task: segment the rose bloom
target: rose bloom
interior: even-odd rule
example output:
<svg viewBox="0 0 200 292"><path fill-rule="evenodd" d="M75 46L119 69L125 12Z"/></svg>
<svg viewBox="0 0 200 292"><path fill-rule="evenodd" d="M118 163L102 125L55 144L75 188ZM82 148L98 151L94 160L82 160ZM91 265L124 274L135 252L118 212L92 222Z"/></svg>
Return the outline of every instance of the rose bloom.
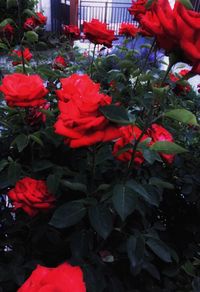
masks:
<svg viewBox="0 0 200 292"><path fill-rule="evenodd" d="M34 17L29 17L31 18L27 18L25 21L23 26L25 30L34 30L37 26L36 22Z"/></svg>
<svg viewBox="0 0 200 292"><path fill-rule="evenodd" d="M59 55L54 59L52 66L55 70L56 69L62 70L67 67L68 64L67 63L64 57L63 57Z"/></svg>
<svg viewBox="0 0 200 292"><path fill-rule="evenodd" d="M156 142L161 141L175 142L174 141L173 136L163 127L160 125L156 124L152 124L150 128L147 131L147 133L152 139L151 145ZM161 157L168 163L170 164L174 161L175 155L169 154L160 153Z"/></svg>
<svg viewBox="0 0 200 292"><path fill-rule="evenodd" d="M134 37L136 36L138 32L138 28L134 25L130 23L122 23L120 28L119 31L119 35L125 35L127 37Z"/></svg>
<svg viewBox="0 0 200 292"><path fill-rule="evenodd" d="M90 22L84 22L83 25L83 31L87 39L89 39L92 43L97 44L101 44L109 48L110 47L112 47L112 42L116 39L114 35L114 30L111 30L107 29L107 24L105 23L103 23L96 19L92 19L92 21Z"/></svg>
<svg viewBox="0 0 200 292"><path fill-rule="evenodd" d="M176 95L185 94L187 94L191 89L190 85L182 85L177 83L175 88L173 90ZM178 81L188 73L190 72L190 70L184 69L182 70L177 74L181 77L177 77L179 76L172 74L174 73L170 73L169 76L171 81L176 82Z"/></svg>
<svg viewBox="0 0 200 292"><path fill-rule="evenodd" d="M179 40L179 44L184 55L184 56L193 67L192 71L197 74L200 74L200 13L192 10L187 9L184 5L179 2L175 2L174 13L174 18L176 19L177 31L177 36Z"/></svg>
<svg viewBox="0 0 200 292"><path fill-rule="evenodd" d="M45 181L33 179L29 177L25 177L17 182L14 188L8 191L8 197L12 200L14 207L14 209L22 208L29 216L34 216L39 213L38 212L42 211L46 211L54 206L55 199L53 195L49 193L47 186Z"/></svg>
<svg viewBox="0 0 200 292"><path fill-rule="evenodd" d="M86 286L83 277L83 273L80 267L76 266L72 266L68 263L64 263L54 268L49 268L44 266L38 265L31 275L26 281L18 290L17 292L74 292L86 292Z"/></svg>
<svg viewBox="0 0 200 292"><path fill-rule="evenodd" d="M105 117L101 112L99 108L111 104L112 100L110 96L100 93L100 85L93 82L88 75L82 75L74 74L69 77L61 79L62 89L55 91L59 99L58 107L59 105L60 114L54 126L55 128L55 132L65 137L65 141L70 147L75 148L93 145L97 143L110 141L119 137L120 133L118 127L105 118Z"/></svg>
<svg viewBox="0 0 200 292"><path fill-rule="evenodd" d="M145 5L147 4L147 0L137 0L132 2L132 6L128 9L129 13L134 16L135 19L138 20L141 18L142 14L145 14L147 9L146 9Z"/></svg>
<svg viewBox="0 0 200 292"><path fill-rule="evenodd" d="M9 38L13 36L14 32L14 27L12 25L8 24L6 24L2 29L1 27L0 35L3 37Z"/></svg>
<svg viewBox="0 0 200 292"><path fill-rule="evenodd" d="M37 25L45 25L47 22L47 17L42 14L44 13L38 12L36 13L37 17L36 19L33 15L33 19L34 18Z"/></svg>
<svg viewBox="0 0 200 292"><path fill-rule="evenodd" d="M120 132L121 130L121 138L116 141L114 145L113 151L113 155L119 160L126 162L130 161L132 157L133 153L133 149L131 149L122 153L123 154L117 155L117 154L120 150L128 144L132 144L134 145L139 138L142 132L140 128L136 126L134 126L128 125L130 126L121 127ZM144 161L144 159L143 155L140 151L136 151L135 155L134 160L135 165L137 166L141 165ZM144 134L140 141L141 142L149 138L146 134Z"/></svg>
<svg viewBox="0 0 200 292"><path fill-rule="evenodd" d="M76 40L80 39L80 30L77 26L73 25L63 25L63 31L66 37L72 40Z"/></svg>
<svg viewBox="0 0 200 292"><path fill-rule="evenodd" d="M21 49L17 50L13 50L12 55L14 57L16 57L20 59L21 60L14 61L12 62L13 66L15 66L19 64L22 64L22 53ZM26 48L23 50L23 54L25 61L29 62L32 58L33 56L29 49L30 48Z"/></svg>
<svg viewBox="0 0 200 292"><path fill-rule="evenodd" d="M199 75L200 71L200 13L187 9L180 1L176 1L173 10L167 0L156 0L151 6L141 17L139 21L142 31L143 31L152 36L156 37L156 40L159 47L165 49L167 53L175 52L179 56L181 61L187 62L193 66L192 71Z"/></svg>
<svg viewBox="0 0 200 292"><path fill-rule="evenodd" d="M0 87L0 91L3 93L8 106L30 107L39 106L47 102L43 98L47 95L48 91L44 86L43 84L43 80L37 75L31 75L29 76L24 74L18 73L12 73L14 74L7 75L3 78L2 83Z"/></svg>

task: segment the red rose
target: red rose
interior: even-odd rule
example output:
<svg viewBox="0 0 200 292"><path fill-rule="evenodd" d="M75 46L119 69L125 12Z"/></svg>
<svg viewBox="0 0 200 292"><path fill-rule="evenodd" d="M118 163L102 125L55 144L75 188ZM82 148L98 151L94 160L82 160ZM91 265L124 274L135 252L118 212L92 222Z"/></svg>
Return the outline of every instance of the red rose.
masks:
<svg viewBox="0 0 200 292"><path fill-rule="evenodd" d="M76 40L80 39L80 30L77 26L73 25L63 25L63 31L67 38L69 38L71 40Z"/></svg>
<svg viewBox="0 0 200 292"><path fill-rule="evenodd" d="M117 126L109 122L99 110L100 107L111 104L112 100L110 96L100 93L100 85L95 83L86 75L74 74L67 78L61 79L62 89L55 91L59 99L59 106L60 114L57 121L54 126L56 133L66 137L65 140L70 147L75 148L92 145L101 142L106 142L118 138L120 134Z"/></svg>
<svg viewBox="0 0 200 292"><path fill-rule="evenodd" d="M165 49L167 53L175 52L177 56L180 56L180 61L187 62L193 66L192 72L199 74L200 72L200 13L187 9L181 2L177 1L176 2L173 10L167 0L156 0L151 6L143 15L142 13L139 22L141 27L141 31L152 36L156 37L156 40L159 47Z"/></svg>
<svg viewBox="0 0 200 292"><path fill-rule="evenodd" d="M120 28L119 31L119 35L125 35L127 37L134 37L136 36L138 32L138 28L134 25L130 23L122 23Z"/></svg>
<svg viewBox="0 0 200 292"><path fill-rule="evenodd" d="M128 144L132 144L134 145L137 140L140 136L142 132L139 127L135 126L128 126L124 127L121 127L121 138L116 141L114 145L113 151L113 155L119 160L126 162L130 161L133 154L133 150L131 149L127 151L122 153L123 154L117 155L117 154L119 151L120 150ZM144 158L142 153L138 151L136 151L135 155L134 162L137 166L142 164L144 162ZM148 138L150 138L146 135L143 135L143 136L140 141L142 142Z"/></svg>
<svg viewBox="0 0 200 292"><path fill-rule="evenodd" d="M12 37L14 33L14 29L12 25L8 24L6 24L2 29L1 27L0 35L3 37L10 38Z"/></svg>
<svg viewBox="0 0 200 292"><path fill-rule="evenodd" d="M67 63L63 57L59 55L60 56L58 56L54 59L52 67L55 69L63 70L63 69L67 67Z"/></svg>
<svg viewBox="0 0 200 292"><path fill-rule="evenodd" d="M142 14L145 14L147 9L146 9L145 5L147 4L147 0L135 0L137 1L133 1L132 5L128 10L131 15L133 15L136 20L139 20L141 18Z"/></svg>
<svg viewBox="0 0 200 292"><path fill-rule="evenodd" d="M19 64L22 64L22 53L21 49L17 50L13 50L12 55L14 55L12 56L21 60L14 61L12 62L13 66L15 66ZM29 62L32 58L33 56L30 51L29 48L25 48L23 51L23 54L25 61Z"/></svg>
<svg viewBox="0 0 200 292"><path fill-rule="evenodd" d="M26 281L18 290L18 292L74 292L86 292L86 287L83 278L83 274L81 268L77 266L72 266L68 263L64 263L55 268L50 268L38 265L31 275Z"/></svg>
<svg viewBox="0 0 200 292"><path fill-rule="evenodd" d="M84 22L83 25L83 30L87 39L89 39L92 43L97 44L101 44L108 47L112 47L112 41L114 41L116 39L114 35L114 30L111 30L107 29L107 24L105 23L103 23L96 19L92 19L92 21L90 22Z"/></svg>
<svg viewBox="0 0 200 292"><path fill-rule="evenodd" d="M179 40L179 44L186 60L194 66L193 71L194 73L199 74L200 74L200 13L187 9L184 5L179 2L175 2L174 13L174 18L176 19L177 31L177 36Z"/></svg>
<svg viewBox="0 0 200 292"><path fill-rule="evenodd" d="M28 76L24 74L18 73L14 73L10 75L6 75L3 79L2 84L0 87L0 91L4 94L7 104L12 107L14 106L25 107L30 107L39 106L45 103L44 97L48 92L48 90L44 87L43 82L43 80L37 75L32 75Z"/></svg>
<svg viewBox="0 0 200 292"><path fill-rule="evenodd" d="M42 14L41 12L38 12L36 13L37 17L36 19L33 15L33 18L35 18L35 21L37 25L45 25L47 22L47 17Z"/></svg>
<svg viewBox="0 0 200 292"><path fill-rule="evenodd" d="M34 17L29 17L31 18L27 18L26 21L25 21L23 26L25 30L32 30L36 28L37 26L37 24Z"/></svg>
<svg viewBox="0 0 200 292"><path fill-rule="evenodd" d="M29 177L25 177L17 182L14 188L12 189L8 192L8 196L12 201L15 209L21 208L30 216L34 216L40 211L45 211L53 207L54 205L55 199L53 195L49 193L47 186L45 181L40 180L36 180Z"/></svg>
<svg viewBox="0 0 200 292"><path fill-rule="evenodd" d="M147 133L152 139L151 145L152 144L159 141L163 141L174 142L173 136L163 127L160 125L156 124L152 124L150 128L147 131ZM174 160L175 155L169 154L160 153L160 154L170 165Z"/></svg>
<svg viewBox="0 0 200 292"><path fill-rule="evenodd" d="M191 88L190 85L182 85L177 83L175 88L173 89L174 93L178 95L182 94L186 94L186 93L190 92ZM179 77L177 76L172 73L169 74L170 80L174 82L177 82L178 81L183 77L189 72L191 71L189 70L186 69L182 70L177 74L181 76Z"/></svg>
<svg viewBox="0 0 200 292"><path fill-rule="evenodd" d="M173 13L173 11L168 1L169 0L157 0L159 1L153 3L150 8L146 12L146 13L141 16L140 22L141 28L142 30L147 32L150 36L155 36L157 41L158 46L164 49L168 52L170 52L175 49L177 48L178 44L177 33L177 29L175 19Z"/></svg>

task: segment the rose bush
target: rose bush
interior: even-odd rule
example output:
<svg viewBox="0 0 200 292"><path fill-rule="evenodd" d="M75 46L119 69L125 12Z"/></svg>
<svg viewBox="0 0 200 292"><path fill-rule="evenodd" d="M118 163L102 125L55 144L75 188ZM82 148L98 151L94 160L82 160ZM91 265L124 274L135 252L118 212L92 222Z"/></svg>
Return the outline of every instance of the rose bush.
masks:
<svg viewBox="0 0 200 292"><path fill-rule="evenodd" d="M12 62L13 66L15 66L22 63L22 52L19 48L19 50L13 50L12 54L13 58L17 59L17 60ZM33 56L29 49L30 48L24 48L23 53L24 60L28 62L32 59Z"/></svg>
<svg viewBox="0 0 200 292"><path fill-rule="evenodd" d="M172 66L176 60L177 49L188 63L198 67L198 53L193 57L188 55L185 48L198 31L198 14L187 8L182 9L177 3L172 11L166 2L159 1L138 1L133 3L132 10L138 10L137 18L140 22L140 32L152 35L154 39L137 37L123 40L112 50L82 53L68 36L50 36L49 39L60 51L50 51L51 58L47 61L46 54L36 51L40 44L39 35L43 29L41 25L25 30L16 24L18 20L7 20L15 29L14 33L19 39L16 45L2 40L1 46L7 45L8 57L16 46L22 49L29 47L33 55L32 62L27 62L20 54L18 66L6 68L1 65L0 107L0 290L7 292L22 291L83 291L94 292L117 291L121 292L132 291L158 292L170 291L199 292L199 241L200 235L199 220L200 208L199 199L200 175L199 134L200 106L198 88L189 83L194 71L182 72L180 64ZM108 30L106 25L96 20L85 26L91 34L91 41L95 44L101 43L110 47L114 38L113 31ZM163 70L163 59L157 45L163 46L170 55L171 65ZM21 11L24 26L24 18L30 18L33 24L38 17L34 11ZM173 35L179 21L185 29L185 34ZM8 5L16 5L16 1L7 1ZM175 11L180 15L174 20ZM194 43L198 48L198 41L194 38ZM64 61L67 61L67 67L63 69ZM190 23L192 17L197 21ZM186 44L181 44L185 37Z"/></svg>

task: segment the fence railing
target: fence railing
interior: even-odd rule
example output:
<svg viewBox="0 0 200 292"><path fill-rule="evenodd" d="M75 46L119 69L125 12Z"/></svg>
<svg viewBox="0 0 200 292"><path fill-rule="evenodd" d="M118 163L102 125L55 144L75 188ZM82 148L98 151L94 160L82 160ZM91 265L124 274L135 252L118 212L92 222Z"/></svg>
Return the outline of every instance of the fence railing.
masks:
<svg viewBox="0 0 200 292"><path fill-rule="evenodd" d="M120 26L122 22L133 22L132 16L129 14L128 9L131 5L130 2L122 2L124 1L119 2L97 1L92 1L94 2L84 0L80 0L79 11L79 26L81 30L82 28L83 22L86 21L91 21L93 17L94 18L98 19L103 22L109 24L109 29L110 29L114 30L116 35L118 35L119 29Z"/></svg>

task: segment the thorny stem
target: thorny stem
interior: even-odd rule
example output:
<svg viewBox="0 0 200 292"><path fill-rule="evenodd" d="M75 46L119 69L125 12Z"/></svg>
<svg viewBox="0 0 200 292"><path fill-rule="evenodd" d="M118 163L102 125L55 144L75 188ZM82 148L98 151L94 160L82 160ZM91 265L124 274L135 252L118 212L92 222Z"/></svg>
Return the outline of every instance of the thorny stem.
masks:
<svg viewBox="0 0 200 292"><path fill-rule="evenodd" d="M125 183L133 166L135 157L136 157L137 148L141 140L145 134L148 128L154 123L158 120L163 117L163 114L160 115L149 122L148 123L148 119L145 126L144 127L144 128L139 137L135 142L133 149L132 155L128 165L127 170L125 174L123 182L124 182L125 185Z"/></svg>
<svg viewBox="0 0 200 292"><path fill-rule="evenodd" d="M143 66L139 72L134 86L133 90L135 89L138 83L140 74L143 72L146 67L146 66L148 62L149 57L152 52L156 42L155 38L151 46L151 48L150 48L145 60L145 62Z"/></svg>
<svg viewBox="0 0 200 292"><path fill-rule="evenodd" d="M93 51L92 60L90 66L90 76L92 79L93 69L93 65L95 56L95 52L96 48L97 45L95 43Z"/></svg>
<svg viewBox="0 0 200 292"><path fill-rule="evenodd" d="M20 48L22 61L23 73L26 74L25 62L24 53L24 49L22 44L23 38L22 24L21 13L21 0L15 0L17 1L18 11L19 28L20 30L19 37L20 35Z"/></svg>

